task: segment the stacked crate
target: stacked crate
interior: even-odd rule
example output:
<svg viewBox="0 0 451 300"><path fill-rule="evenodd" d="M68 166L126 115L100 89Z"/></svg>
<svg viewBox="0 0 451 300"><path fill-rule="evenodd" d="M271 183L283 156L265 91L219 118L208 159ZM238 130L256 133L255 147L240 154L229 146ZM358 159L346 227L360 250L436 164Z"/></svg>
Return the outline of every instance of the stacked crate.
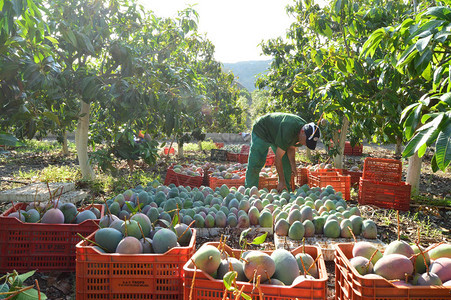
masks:
<svg viewBox="0 0 451 300"><path fill-rule="evenodd" d="M349 175L343 175L343 170L339 169L321 169L314 172L308 172L308 185L311 187L319 187L324 188L328 186L332 186L336 192L341 192L345 200L350 200L350 196L351 178Z"/></svg>
<svg viewBox="0 0 451 300"><path fill-rule="evenodd" d="M359 183L359 203L363 205L374 205L378 207L383 208L405 211L409 210L410 206L410 202L411 186L407 183L401 181L402 177L402 165L401 161L393 159L373 158L369 157L365 159L363 173Z"/></svg>

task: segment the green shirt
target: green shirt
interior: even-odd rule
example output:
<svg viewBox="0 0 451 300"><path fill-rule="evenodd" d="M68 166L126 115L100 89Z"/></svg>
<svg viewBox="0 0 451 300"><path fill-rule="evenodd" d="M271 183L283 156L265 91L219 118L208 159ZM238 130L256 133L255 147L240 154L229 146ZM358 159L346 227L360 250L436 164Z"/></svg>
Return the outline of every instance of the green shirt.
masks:
<svg viewBox="0 0 451 300"><path fill-rule="evenodd" d="M306 124L305 120L298 116L293 114L283 113L271 113L258 118L253 126L253 131L259 138L280 148L285 151L291 146L295 146L298 142L298 134L302 127Z"/></svg>

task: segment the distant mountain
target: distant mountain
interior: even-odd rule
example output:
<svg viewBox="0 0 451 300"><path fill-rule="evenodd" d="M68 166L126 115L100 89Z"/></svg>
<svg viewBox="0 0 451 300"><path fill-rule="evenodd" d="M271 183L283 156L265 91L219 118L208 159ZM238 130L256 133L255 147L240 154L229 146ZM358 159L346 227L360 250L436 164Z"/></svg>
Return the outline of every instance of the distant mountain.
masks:
<svg viewBox="0 0 451 300"><path fill-rule="evenodd" d="M267 72L270 64L271 60L267 60L263 61L244 61L233 63L223 63L225 71L232 71L235 76L237 81L242 85L250 92L254 91L256 89L255 86L256 79L262 74Z"/></svg>

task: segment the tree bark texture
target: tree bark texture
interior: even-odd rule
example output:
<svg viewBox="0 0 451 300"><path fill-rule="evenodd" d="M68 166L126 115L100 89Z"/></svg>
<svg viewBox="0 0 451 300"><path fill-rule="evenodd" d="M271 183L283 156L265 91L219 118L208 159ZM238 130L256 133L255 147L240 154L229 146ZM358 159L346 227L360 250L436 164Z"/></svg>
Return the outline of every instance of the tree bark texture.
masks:
<svg viewBox="0 0 451 300"><path fill-rule="evenodd" d="M83 101L81 103L80 115L76 132L75 137L76 146L79 163L80 169L82 174L82 178L88 180L92 180L95 178L95 174L89 162L88 151L88 138L89 124L90 108L90 104Z"/></svg>

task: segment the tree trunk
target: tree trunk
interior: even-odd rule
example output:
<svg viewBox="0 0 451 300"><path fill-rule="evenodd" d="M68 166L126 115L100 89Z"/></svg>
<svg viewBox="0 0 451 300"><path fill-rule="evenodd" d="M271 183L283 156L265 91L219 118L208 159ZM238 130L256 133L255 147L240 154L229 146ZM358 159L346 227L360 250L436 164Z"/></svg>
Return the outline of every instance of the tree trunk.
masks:
<svg viewBox="0 0 451 300"><path fill-rule="evenodd" d="M312 154L310 149L306 147L306 151L307 159L311 162L313 162L313 159Z"/></svg>
<svg viewBox="0 0 451 300"><path fill-rule="evenodd" d="M178 142L178 154L177 154L180 159L184 157L183 144L182 142Z"/></svg>
<svg viewBox="0 0 451 300"><path fill-rule="evenodd" d="M396 145L395 152L395 156L401 156L402 154L402 137L399 137L399 135L396 139Z"/></svg>
<svg viewBox="0 0 451 300"><path fill-rule="evenodd" d="M339 133L334 134L334 144L339 146L339 154L337 155L333 158L334 162L334 167L340 169L344 168L343 167L344 149L345 145L347 132L349 127L349 120L345 115L343 118L342 125L341 129Z"/></svg>
<svg viewBox="0 0 451 300"><path fill-rule="evenodd" d="M63 135L62 139L63 137L62 146L62 154L65 156L69 155L68 145L67 138L67 131L65 130L63 130L63 134L61 135Z"/></svg>
<svg viewBox="0 0 451 300"><path fill-rule="evenodd" d="M420 180L421 170L422 158L418 157L418 153L417 152L409 158L409 162L407 172L406 178L406 182L410 184L411 186L411 196L416 196L419 194L419 190Z"/></svg>
<svg viewBox="0 0 451 300"><path fill-rule="evenodd" d="M90 104L83 101L81 103L80 115L76 132L75 137L76 146L79 164L83 179L90 180L94 180L95 176L94 172L89 163L88 150L88 138L89 122L90 108Z"/></svg>

